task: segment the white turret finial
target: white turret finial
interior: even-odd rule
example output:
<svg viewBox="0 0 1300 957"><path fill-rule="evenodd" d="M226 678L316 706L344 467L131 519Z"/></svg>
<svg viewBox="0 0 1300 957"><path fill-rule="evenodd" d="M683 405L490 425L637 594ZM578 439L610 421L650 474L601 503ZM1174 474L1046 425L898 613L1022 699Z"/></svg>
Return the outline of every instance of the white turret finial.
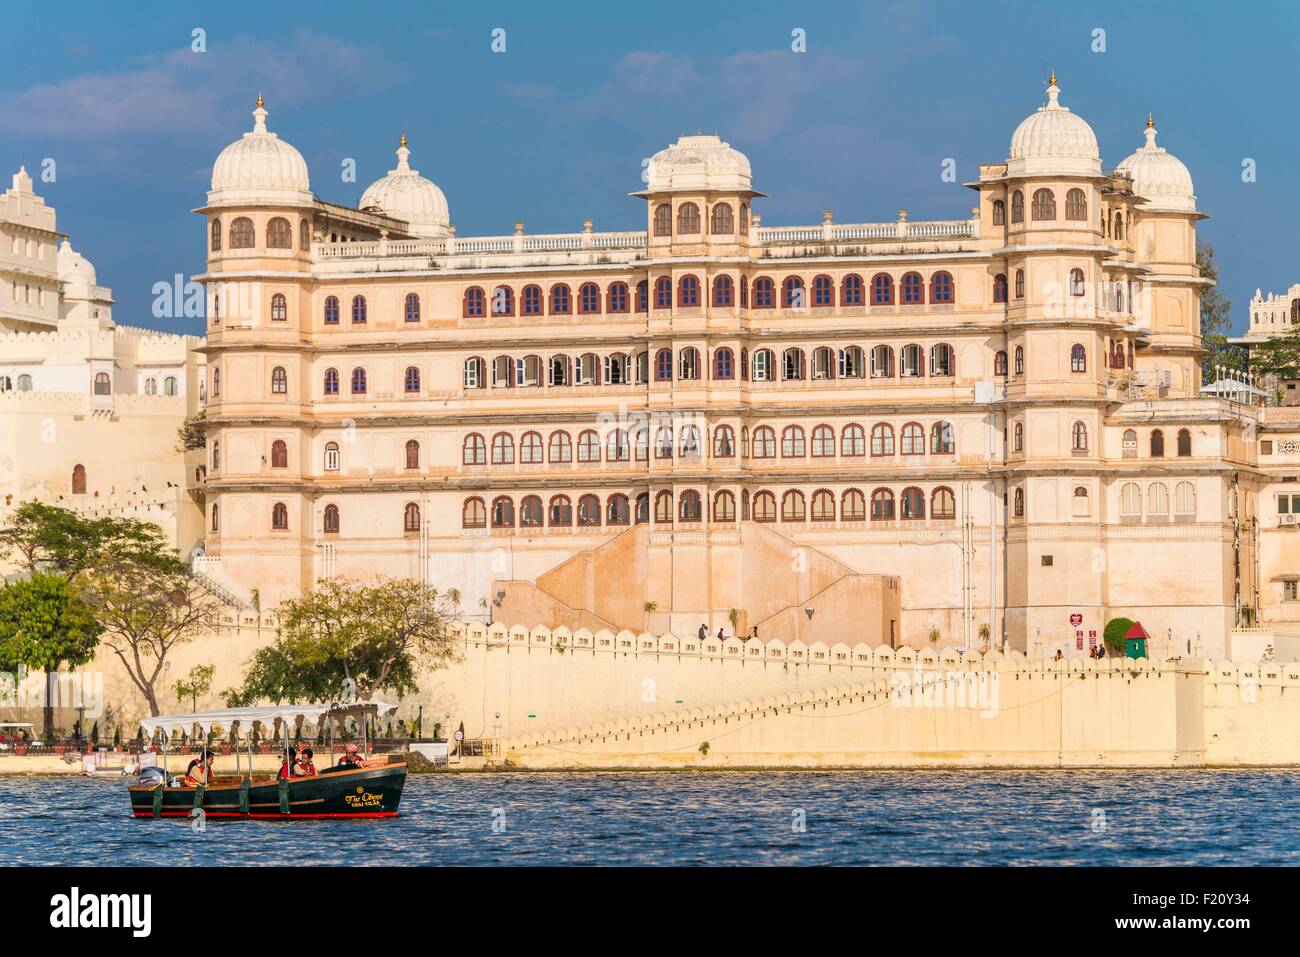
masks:
<svg viewBox="0 0 1300 957"><path fill-rule="evenodd" d="M1048 90L1047 89L1049 101L1046 109L1060 109L1059 100L1059 96L1060 90L1057 84L1057 79L1054 69L1050 74Z"/></svg>
<svg viewBox="0 0 1300 957"><path fill-rule="evenodd" d="M252 114L255 120L254 133L266 133L266 118L268 114L264 107L264 100L260 91L256 101L256 108Z"/></svg>
<svg viewBox="0 0 1300 957"><path fill-rule="evenodd" d="M1149 113L1144 133L1146 142L1145 149L1154 151L1158 148L1156 142L1157 131L1154 123L1153 114Z"/></svg>
<svg viewBox="0 0 1300 957"><path fill-rule="evenodd" d="M410 172L409 157L411 152L406 144L407 142L405 131L403 131L399 141L399 148L395 151L398 158L398 164L396 172Z"/></svg>

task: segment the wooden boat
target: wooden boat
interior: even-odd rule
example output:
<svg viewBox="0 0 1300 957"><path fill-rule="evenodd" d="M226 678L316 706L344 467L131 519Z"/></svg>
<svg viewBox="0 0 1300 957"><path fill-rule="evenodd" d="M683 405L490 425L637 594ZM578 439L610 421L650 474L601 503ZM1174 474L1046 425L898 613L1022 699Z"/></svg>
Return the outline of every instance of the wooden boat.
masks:
<svg viewBox="0 0 1300 957"><path fill-rule="evenodd" d="M396 755L368 760L357 767L328 767L316 775L280 779L277 775L253 774L251 732L256 724L271 729L278 721L283 727L285 749L289 747L291 729L299 719L329 728L330 756L327 764L333 765L333 732L335 723L346 718L360 718L363 730L371 718L396 708L376 701L353 704L285 705L200 712L142 719L141 726L151 736L159 732L163 743L163 767L143 768L141 782L128 787L134 818L190 818L295 820L300 819L380 818L396 816L407 772L407 764ZM237 772L234 776L212 776L206 785L182 786L166 772L167 740L179 731L208 734L214 725L235 735L239 729L247 732L248 771L239 773L240 750L235 749Z"/></svg>

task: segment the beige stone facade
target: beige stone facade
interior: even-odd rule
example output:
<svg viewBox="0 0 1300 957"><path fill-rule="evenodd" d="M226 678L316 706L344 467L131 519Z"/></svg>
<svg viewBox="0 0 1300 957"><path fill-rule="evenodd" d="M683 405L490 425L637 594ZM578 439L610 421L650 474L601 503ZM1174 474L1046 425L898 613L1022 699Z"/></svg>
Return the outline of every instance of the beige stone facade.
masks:
<svg viewBox="0 0 1300 957"><path fill-rule="evenodd" d="M206 348L210 425L205 491L208 560L267 607L327 576L412 576L460 593L464 609L516 624L661 631L734 630L790 641L813 635L889 645L979 647L983 626L1018 650L1081 656L1115 614L1141 619L1160 653L1225 654L1233 627L1251 615L1261 571L1250 527L1262 483L1249 406L1201 394L1196 206L1187 170L1154 141L1106 172L1091 128L1062 105L1054 82L1043 105L1015 131L1007 161L980 166L969 214L938 222L841 223L828 211L815 226L763 226L747 158L715 136L686 136L650 160L633 202L644 203L645 230L532 235L457 237L442 191L411 169L404 138L396 167L355 210L314 199L301 155L266 128L266 113L218 159L203 216L210 310Z"/></svg>

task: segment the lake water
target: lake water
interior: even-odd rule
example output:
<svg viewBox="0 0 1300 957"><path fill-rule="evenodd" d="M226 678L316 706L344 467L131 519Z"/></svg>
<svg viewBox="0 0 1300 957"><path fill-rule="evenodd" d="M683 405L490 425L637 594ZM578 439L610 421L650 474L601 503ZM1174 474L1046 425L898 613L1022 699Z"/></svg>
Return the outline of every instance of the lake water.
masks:
<svg viewBox="0 0 1300 957"><path fill-rule="evenodd" d="M960 865L1032 864L1125 865L1300 865L1300 832L1294 807L1300 771L940 771L435 774L409 777L397 819L341 822L211 822L200 832L186 822L131 819L123 781L77 778L0 778L0 865L120 865L349 863L346 847L364 841L367 863L401 865L605 864Z"/></svg>

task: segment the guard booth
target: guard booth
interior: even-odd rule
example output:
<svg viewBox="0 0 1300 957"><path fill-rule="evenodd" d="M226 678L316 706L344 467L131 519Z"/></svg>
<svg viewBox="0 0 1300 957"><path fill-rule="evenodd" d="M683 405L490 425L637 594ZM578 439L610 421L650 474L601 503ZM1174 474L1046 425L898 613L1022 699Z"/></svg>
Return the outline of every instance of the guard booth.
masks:
<svg viewBox="0 0 1300 957"><path fill-rule="evenodd" d="M1139 622L1135 621L1124 636L1126 657L1136 659L1147 657L1147 643L1149 636Z"/></svg>

